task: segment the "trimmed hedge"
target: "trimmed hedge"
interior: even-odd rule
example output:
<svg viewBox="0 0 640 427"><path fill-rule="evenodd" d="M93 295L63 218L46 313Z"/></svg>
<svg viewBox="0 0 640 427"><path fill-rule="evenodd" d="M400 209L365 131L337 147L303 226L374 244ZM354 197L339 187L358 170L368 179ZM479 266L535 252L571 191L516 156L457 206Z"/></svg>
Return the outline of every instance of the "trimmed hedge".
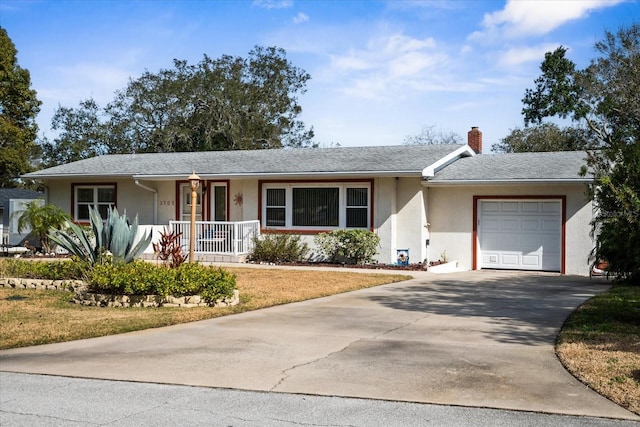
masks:
<svg viewBox="0 0 640 427"><path fill-rule="evenodd" d="M79 279L88 282L90 292L120 295L153 295L182 297L181 296L199 295L208 303L214 303L218 300L233 296L233 292L236 287L236 276L221 268L211 267L193 263L184 264L174 269L138 260L131 263L99 264L92 266L75 259L67 261L43 262L9 259L0 261L0 276L54 280Z"/></svg>
<svg viewBox="0 0 640 427"><path fill-rule="evenodd" d="M138 260L127 264L105 264L97 265L87 272L87 280L91 292L121 295L145 295L178 296L199 295L208 303L212 303L220 299L231 297L236 286L236 276L221 268L209 267L192 263L184 264L174 269L161 266Z"/></svg>
<svg viewBox="0 0 640 427"><path fill-rule="evenodd" d="M70 279L79 280L83 279L86 265L73 257L72 259L63 261L28 261L17 259L0 259L0 277L16 277L32 279L63 280Z"/></svg>

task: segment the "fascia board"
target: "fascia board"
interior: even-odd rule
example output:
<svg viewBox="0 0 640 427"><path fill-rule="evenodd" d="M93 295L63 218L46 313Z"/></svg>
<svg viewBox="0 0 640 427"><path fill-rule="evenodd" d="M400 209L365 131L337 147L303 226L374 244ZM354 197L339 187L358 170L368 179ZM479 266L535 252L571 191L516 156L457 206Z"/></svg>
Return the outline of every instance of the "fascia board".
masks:
<svg viewBox="0 0 640 427"><path fill-rule="evenodd" d="M431 178L435 176L435 172L462 157L471 157L476 155L475 151L466 145L459 148L442 158L430 165L423 169L422 174L423 178Z"/></svg>
<svg viewBox="0 0 640 427"><path fill-rule="evenodd" d="M451 180L443 181L423 180L422 185L426 187L437 186L455 186L494 185L508 185L531 184L588 184L594 181L591 179L515 179L511 180Z"/></svg>
<svg viewBox="0 0 640 427"><path fill-rule="evenodd" d="M318 172L266 173L227 173L213 174L195 172L203 179L210 179L251 178L255 179L296 178L306 179L319 177L328 178L337 177L367 178L384 177L421 177L420 171L388 171ZM178 180L185 179L190 173L182 174L114 174L115 173L101 174L68 173L70 174L44 174L36 176L29 174L21 176L22 178L33 179L66 179L71 178L94 179L117 178L129 178L133 179L162 181L163 180Z"/></svg>
<svg viewBox="0 0 640 427"><path fill-rule="evenodd" d="M211 180L218 179L231 179L235 178L240 179L311 179L321 177L325 179L334 178L338 179L343 178L365 178L388 177L421 177L420 173L416 171L369 171L347 172L314 172L276 173L232 173L210 174L197 172L201 179ZM133 176L134 179L147 180L173 180L186 179L184 174L176 175L152 175L138 174Z"/></svg>
<svg viewBox="0 0 640 427"><path fill-rule="evenodd" d="M29 174L21 175L21 178L33 180L52 179L80 178L89 179L94 178L98 179L111 178L127 178L133 176L130 174L97 174L75 173L67 173L63 174L38 174L40 175Z"/></svg>

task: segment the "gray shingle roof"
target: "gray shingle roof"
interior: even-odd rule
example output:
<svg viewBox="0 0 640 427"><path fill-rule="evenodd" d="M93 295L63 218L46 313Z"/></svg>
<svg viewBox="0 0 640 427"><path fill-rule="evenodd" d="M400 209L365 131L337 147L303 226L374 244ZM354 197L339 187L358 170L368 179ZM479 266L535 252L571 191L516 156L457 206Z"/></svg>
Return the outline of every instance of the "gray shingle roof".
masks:
<svg viewBox="0 0 640 427"><path fill-rule="evenodd" d="M574 151L570 152L546 152L478 155L473 157L462 158L437 172L430 182L437 183L499 182L520 181L572 181L579 182L590 181L589 177L581 177L579 173L582 166L586 165L586 153L582 151Z"/></svg>
<svg viewBox="0 0 640 427"><path fill-rule="evenodd" d="M463 146L459 145L403 145L397 146L321 148L315 149L284 149L235 151L104 155L26 174L26 178L34 179L43 178L59 178L77 176L90 176L103 177L107 176L168 177L187 177L193 170L202 177L213 176L254 176L287 175L349 174L370 175L389 173L419 176L424 168Z"/></svg>
<svg viewBox="0 0 640 427"><path fill-rule="evenodd" d="M0 188L0 207L7 205L10 199L34 199L45 196L43 194L32 190L13 188Z"/></svg>

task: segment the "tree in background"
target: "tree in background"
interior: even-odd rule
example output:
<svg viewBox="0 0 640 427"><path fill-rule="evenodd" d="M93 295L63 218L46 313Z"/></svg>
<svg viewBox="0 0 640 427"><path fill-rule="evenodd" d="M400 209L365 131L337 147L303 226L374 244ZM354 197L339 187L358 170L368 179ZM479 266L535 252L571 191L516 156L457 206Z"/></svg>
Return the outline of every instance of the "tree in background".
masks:
<svg viewBox="0 0 640 427"><path fill-rule="evenodd" d="M589 132L581 128L571 127L561 128L557 125L553 123L544 123L534 126L528 126L511 130L509 134L498 143L492 145L492 151L497 152L509 153L530 152L567 151L578 151L593 147L593 143L588 136Z"/></svg>
<svg viewBox="0 0 640 427"><path fill-rule="evenodd" d="M593 253L594 259L609 262L609 272L620 278L632 278L637 280L640 276L640 136L640 24L634 24L627 28L622 27L616 33L606 32L604 39L594 45L598 56L583 70L578 70L573 62L565 57L567 49L562 47L547 53L541 67L542 75L535 81L536 87L525 92L523 112L525 123L541 124L548 117L569 118L583 126L600 149L589 152L588 166L595 179L590 191L598 209L592 224L596 245Z"/></svg>
<svg viewBox="0 0 640 427"><path fill-rule="evenodd" d="M447 144L463 144L463 138L459 135L453 132L440 130L434 125L425 125L418 134L406 136L403 142L404 145L424 145Z"/></svg>
<svg viewBox="0 0 640 427"><path fill-rule="evenodd" d="M53 165L106 153L167 152L252 149L312 146L313 129L307 130L298 117L302 110L297 96L305 93L309 74L288 62L284 49L255 47L246 58L224 55L217 60L206 56L193 66L182 60L174 60L174 67L154 73L148 71L135 80L130 80L126 88L116 93L115 99L102 109L92 99L81 102L78 108L59 107L53 119L53 127L61 132L52 144L46 141L42 144L45 164Z"/></svg>
<svg viewBox="0 0 640 427"><path fill-rule="evenodd" d="M42 153L42 167L48 167L63 164L107 153L108 149L105 143L106 136L101 109L93 99L89 99L80 102L78 108L58 107L52 119L52 129L59 132L58 136L51 142L45 139L39 142Z"/></svg>
<svg viewBox="0 0 640 427"><path fill-rule="evenodd" d="M0 187L16 187L20 185L19 176L32 170L31 161L37 152L36 138L38 129L35 119L40 110L41 103L36 97L36 91L30 88L31 84L29 71L20 67L17 61L17 51L6 30L0 27Z"/></svg>

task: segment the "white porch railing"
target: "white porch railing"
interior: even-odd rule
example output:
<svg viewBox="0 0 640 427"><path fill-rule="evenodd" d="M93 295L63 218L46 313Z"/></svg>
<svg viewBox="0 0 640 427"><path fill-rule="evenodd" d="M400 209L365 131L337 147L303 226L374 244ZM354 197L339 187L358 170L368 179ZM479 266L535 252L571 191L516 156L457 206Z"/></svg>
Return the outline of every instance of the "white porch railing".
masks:
<svg viewBox="0 0 640 427"><path fill-rule="evenodd" d="M195 253L206 254L245 255L252 251L253 243L253 237L260 234L260 224L258 220L252 221L230 222L206 221L195 221ZM169 229L181 234L181 246L188 252L190 245L190 221L169 221Z"/></svg>

